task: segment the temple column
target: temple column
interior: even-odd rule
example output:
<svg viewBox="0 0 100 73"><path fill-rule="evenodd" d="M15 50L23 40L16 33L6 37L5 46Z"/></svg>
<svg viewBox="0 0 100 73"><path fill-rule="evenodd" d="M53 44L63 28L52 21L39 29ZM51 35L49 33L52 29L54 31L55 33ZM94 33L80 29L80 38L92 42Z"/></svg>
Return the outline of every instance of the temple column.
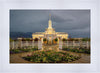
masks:
<svg viewBox="0 0 100 73"><path fill-rule="evenodd" d="M63 38L59 37L59 49L62 50L62 46L63 44L62 39Z"/></svg>
<svg viewBox="0 0 100 73"><path fill-rule="evenodd" d="M42 38L39 38L38 43L38 50L42 50Z"/></svg>
<svg viewBox="0 0 100 73"><path fill-rule="evenodd" d="M57 43L58 45L59 43L59 37Z"/></svg>
<svg viewBox="0 0 100 73"><path fill-rule="evenodd" d="M33 38L32 44L32 48L34 48L34 40Z"/></svg>
<svg viewBox="0 0 100 73"><path fill-rule="evenodd" d="M41 39L43 45L43 36Z"/></svg>
<svg viewBox="0 0 100 73"><path fill-rule="evenodd" d="M22 38L18 38L18 47L21 48L22 48Z"/></svg>

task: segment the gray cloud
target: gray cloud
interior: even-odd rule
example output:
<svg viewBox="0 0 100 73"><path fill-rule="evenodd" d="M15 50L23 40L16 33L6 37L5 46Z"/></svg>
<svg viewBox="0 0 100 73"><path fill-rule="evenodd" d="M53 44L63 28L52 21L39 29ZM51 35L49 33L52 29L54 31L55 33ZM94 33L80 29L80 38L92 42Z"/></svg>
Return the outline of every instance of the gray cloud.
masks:
<svg viewBox="0 0 100 73"><path fill-rule="evenodd" d="M89 37L90 35L90 11L88 10L10 10L10 32L34 32L32 33L37 32L43 32L46 30L44 29L48 27L49 14L51 14L52 24L53 22L53 29L54 27L56 31L66 32L70 34L74 34L73 35L77 34L77 36L76 37L80 35L84 37ZM86 35L84 34L81 33L86 33Z"/></svg>

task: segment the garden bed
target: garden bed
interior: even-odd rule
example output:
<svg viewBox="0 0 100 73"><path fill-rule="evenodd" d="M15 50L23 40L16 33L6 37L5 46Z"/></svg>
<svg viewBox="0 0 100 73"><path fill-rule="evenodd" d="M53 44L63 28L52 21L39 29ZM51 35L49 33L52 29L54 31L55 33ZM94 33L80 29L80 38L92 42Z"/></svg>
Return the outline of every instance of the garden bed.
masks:
<svg viewBox="0 0 100 73"><path fill-rule="evenodd" d="M25 57L22 58L28 61L30 61L34 63L66 63L74 61L80 59L80 57L71 55L69 53L60 51L61 52L52 51L54 50L50 51L51 50L47 51L38 51L31 54L33 55L28 55Z"/></svg>
<svg viewBox="0 0 100 73"><path fill-rule="evenodd" d="M39 49L38 48L26 49L28 48L24 49L10 49L10 54L13 54L25 52L35 51Z"/></svg>
<svg viewBox="0 0 100 73"><path fill-rule="evenodd" d="M64 51L69 51L79 53L83 53L90 54L90 49L88 49L80 47L81 48L76 49L78 48L72 48L74 49L70 48L63 48Z"/></svg>

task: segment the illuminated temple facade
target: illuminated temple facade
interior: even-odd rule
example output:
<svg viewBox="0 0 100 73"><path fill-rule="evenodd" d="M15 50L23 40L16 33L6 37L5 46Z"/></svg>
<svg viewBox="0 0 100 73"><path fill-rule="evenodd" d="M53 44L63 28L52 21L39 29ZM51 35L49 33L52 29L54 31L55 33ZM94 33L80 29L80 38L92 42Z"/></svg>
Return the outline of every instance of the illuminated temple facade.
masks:
<svg viewBox="0 0 100 73"><path fill-rule="evenodd" d="M35 38L42 39L42 43L44 38L48 40L49 43L54 43L52 42L54 39L58 39L57 43L58 42L59 44L59 39L64 39L62 38L67 39L68 39L68 34L64 32L56 32L54 28L52 28L52 26L51 15L48 22L48 28L46 28L45 32L37 32L32 34L32 39L37 39Z"/></svg>

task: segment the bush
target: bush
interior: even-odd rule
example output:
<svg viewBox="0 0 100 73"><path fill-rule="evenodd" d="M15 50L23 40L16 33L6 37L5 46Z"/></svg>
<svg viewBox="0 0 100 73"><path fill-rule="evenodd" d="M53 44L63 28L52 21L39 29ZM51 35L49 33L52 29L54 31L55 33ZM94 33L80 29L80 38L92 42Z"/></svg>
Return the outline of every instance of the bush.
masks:
<svg viewBox="0 0 100 73"><path fill-rule="evenodd" d="M65 48L63 48L63 50L68 51L80 53L83 53L90 54L90 49L82 48L81 47L78 49L73 48L75 49Z"/></svg>
<svg viewBox="0 0 100 73"><path fill-rule="evenodd" d="M11 37L10 39L10 42L14 41Z"/></svg>
<svg viewBox="0 0 100 73"><path fill-rule="evenodd" d="M22 38L22 41L32 41L32 39L28 38Z"/></svg>
<svg viewBox="0 0 100 73"><path fill-rule="evenodd" d="M38 50L38 48L32 48L32 51L34 51Z"/></svg>
<svg viewBox="0 0 100 73"><path fill-rule="evenodd" d="M46 37L45 39L44 37L43 41L47 41Z"/></svg>
<svg viewBox="0 0 100 73"><path fill-rule="evenodd" d="M83 38L82 41L90 41L90 38Z"/></svg>
<svg viewBox="0 0 100 73"><path fill-rule="evenodd" d="M55 40L56 41L58 41L57 37Z"/></svg>
<svg viewBox="0 0 100 73"><path fill-rule="evenodd" d="M38 48L33 48L31 49L12 49L10 50L10 54L13 54L16 53L14 54L19 53L25 52L34 51L38 50Z"/></svg>
<svg viewBox="0 0 100 73"><path fill-rule="evenodd" d="M62 41L67 41L67 39L63 38Z"/></svg>

